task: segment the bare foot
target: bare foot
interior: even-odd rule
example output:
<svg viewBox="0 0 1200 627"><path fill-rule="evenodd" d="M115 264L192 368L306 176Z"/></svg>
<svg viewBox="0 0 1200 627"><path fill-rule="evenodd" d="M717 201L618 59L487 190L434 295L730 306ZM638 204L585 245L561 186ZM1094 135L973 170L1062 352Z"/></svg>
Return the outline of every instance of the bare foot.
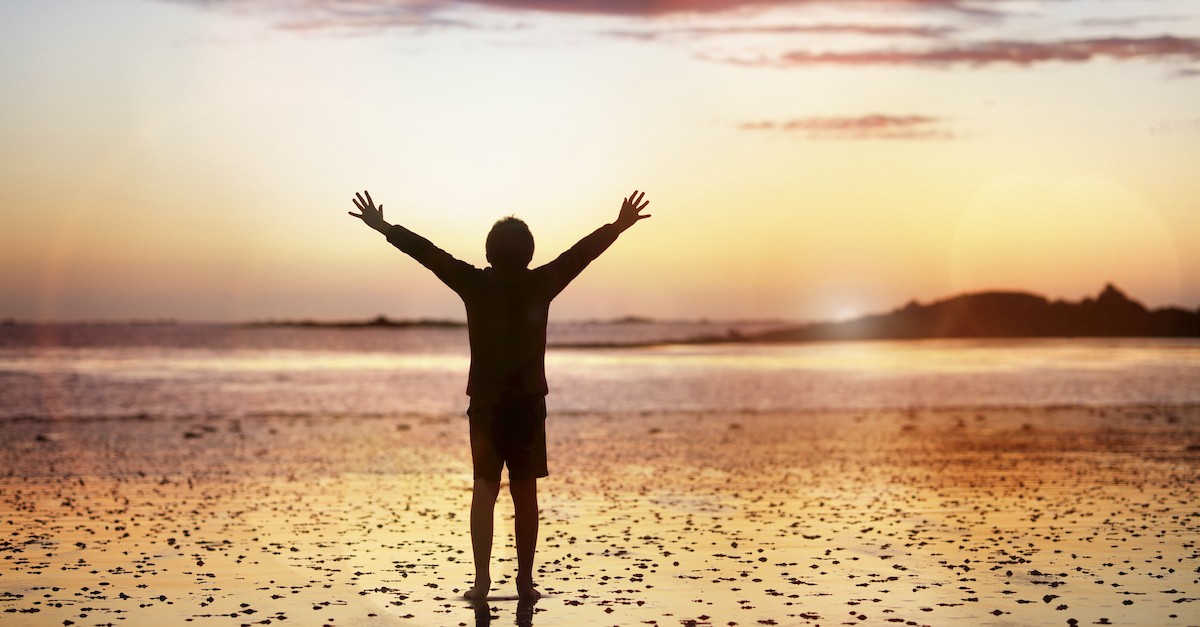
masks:
<svg viewBox="0 0 1200 627"><path fill-rule="evenodd" d="M533 583L532 580L527 581L517 580L517 586L518 596L520 600L527 601L536 601L542 596Z"/></svg>
<svg viewBox="0 0 1200 627"><path fill-rule="evenodd" d="M490 589L490 581L484 580L477 580L474 586L463 594L463 597L468 600L475 601L483 601L487 599Z"/></svg>

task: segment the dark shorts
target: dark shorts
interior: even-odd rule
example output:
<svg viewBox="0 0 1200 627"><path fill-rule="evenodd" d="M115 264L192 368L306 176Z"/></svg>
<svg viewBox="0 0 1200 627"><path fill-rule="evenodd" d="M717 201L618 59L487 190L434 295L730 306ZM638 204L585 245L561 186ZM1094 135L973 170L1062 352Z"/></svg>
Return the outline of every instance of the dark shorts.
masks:
<svg viewBox="0 0 1200 627"><path fill-rule="evenodd" d="M502 467L508 466L509 479L530 479L548 476L545 426L546 414L545 396L530 396L486 402L472 401L467 413L470 421L470 438L475 479L499 481Z"/></svg>

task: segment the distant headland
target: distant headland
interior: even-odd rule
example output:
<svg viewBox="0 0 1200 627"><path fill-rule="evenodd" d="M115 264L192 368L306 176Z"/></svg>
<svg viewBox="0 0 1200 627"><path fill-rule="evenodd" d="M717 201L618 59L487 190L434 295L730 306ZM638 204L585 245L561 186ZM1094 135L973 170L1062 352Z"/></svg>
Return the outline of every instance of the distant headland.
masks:
<svg viewBox="0 0 1200 627"><path fill-rule="evenodd" d="M321 321L304 319L300 320L269 320L244 323L244 326L255 327L292 327L315 328L395 328L399 329L414 328L458 328L467 326L465 322L442 319L390 319L383 315L379 315L375 318L363 321Z"/></svg>
<svg viewBox="0 0 1200 627"><path fill-rule="evenodd" d="M1013 291L994 291L965 294L925 304L913 301L888 313L867 316L847 321L804 324L726 340L731 341L788 342L834 340L968 338L1108 337L1200 337L1200 312L1173 307L1150 310L1140 303L1131 299L1111 284L1107 284L1096 298L1084 298L1081 302L1052 301L1035 294Z"/></svg>
<svg viewBox="0 0 1200 627"><path fill-rule="evenodd" d="M964 294L924 304L913 301L892 311L839 322L820 322L777 326L768 330L749 333L731 327L725 334L697 336L681 340L636 342L556 342L551 345L557 348L631 348L670 344L784 343L828 341L936 339L1125 337L1200 337L1200 312L1171 307L1150 310L1108 283L1096 298L1084 298L1081 302L1052 301L1035 294L1017 291L992 291Z"/></svg>

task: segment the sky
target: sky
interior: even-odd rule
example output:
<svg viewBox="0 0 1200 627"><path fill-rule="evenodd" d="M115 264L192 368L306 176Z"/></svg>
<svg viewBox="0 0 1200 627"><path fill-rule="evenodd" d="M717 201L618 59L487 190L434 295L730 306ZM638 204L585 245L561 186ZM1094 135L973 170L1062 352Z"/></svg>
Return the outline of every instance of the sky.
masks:
<svg viewBox="0 0 1200 627"><path fill-rule="evenodd" d="M513 214L529 223L537 241L534 265L544 263L616 215L624 196L643 189L652 217L628 231L558 298L551 315L564 320L640 315L665 318L832 320L979 290L1022 290L1069 301L1096 295L1108 281L1149 306L1200 307L1200 11L1195 0L804 0L773 2L738 0L474 0L8 0L0 9L0 318L54 320L166 319L220 321L269 319L464 318L462 304L429 273L348 213L354 192L369 189L390 222L403 224L463 260L484 267L483 239L494 220Z"/></svg>

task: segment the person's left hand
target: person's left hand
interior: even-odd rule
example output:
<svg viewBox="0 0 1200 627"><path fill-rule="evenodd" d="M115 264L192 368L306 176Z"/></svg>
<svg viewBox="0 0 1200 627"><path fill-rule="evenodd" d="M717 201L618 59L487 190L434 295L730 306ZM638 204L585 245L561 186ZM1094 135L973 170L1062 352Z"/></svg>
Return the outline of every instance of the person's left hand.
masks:
<svg viewBox="0 0 1200 627"><path fill-rule="evenodd" d="M649 204L649 200L643 202L644 192L639 193L636 189L630 196L624 199L618 218L613 224L622 230L627 229L639 221L652 216L649 214L642 215L641 212Z"/></svg>

